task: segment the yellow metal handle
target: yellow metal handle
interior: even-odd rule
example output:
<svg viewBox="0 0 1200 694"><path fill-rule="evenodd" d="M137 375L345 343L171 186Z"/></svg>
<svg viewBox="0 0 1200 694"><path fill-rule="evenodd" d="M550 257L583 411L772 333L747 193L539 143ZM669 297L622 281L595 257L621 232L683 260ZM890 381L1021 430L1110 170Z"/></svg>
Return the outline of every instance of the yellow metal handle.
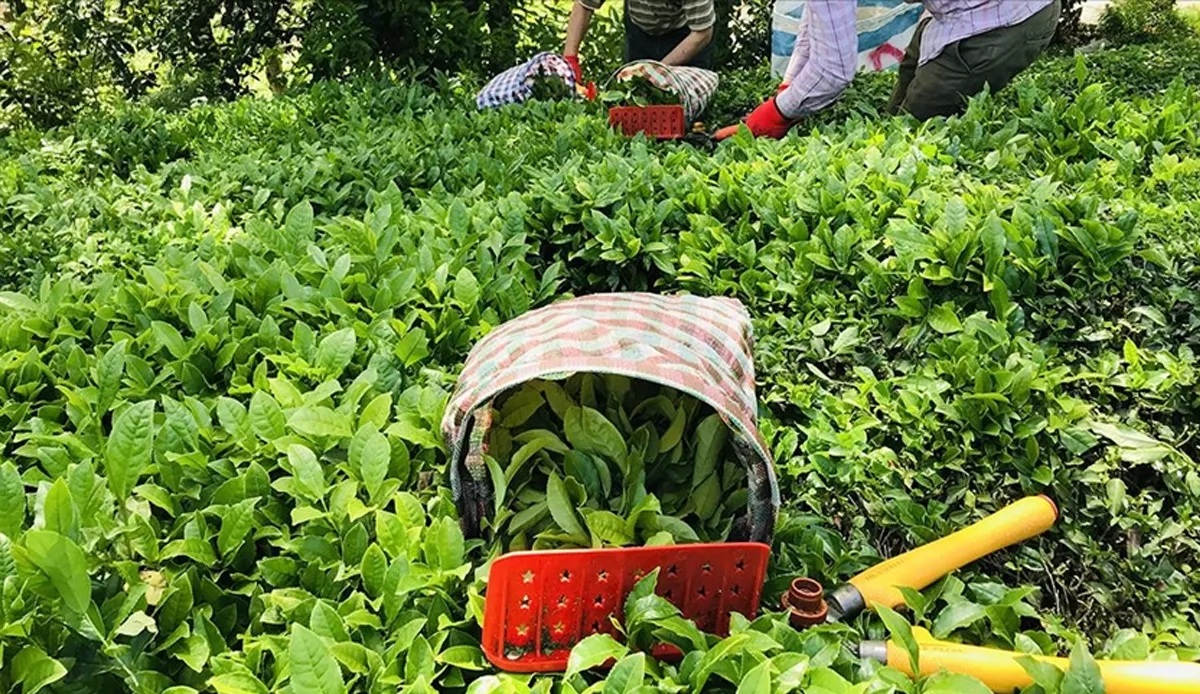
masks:
<svg viewBox="0 0 1200 694"><path fill-rule="evenodd" d="M882 605L893 608L905 603L898 586L921 590L948 573L998 550L1038 535L1050 528L1057 518L1057 506L1046 496L1036 496L1022 499L962 530L879 564L854 577L849 581L861 594L867 607Z"/></svg>
<svg viewBox="0 0 1200 694"><path fill-rule="evenodd" d="M913 632L919 644L919 665L922 675L930 675L942 670L976 677L995 692L1012 692L1034 684L1032 679L1017 660L1025 654L1008 651L936 641L925 629L914 628ZM1194 694L1200 691L1200 663L1161 661L1097 661L1107 694ZM907 652L890 640L887 645L887 664L913 677ZM1068 667L1068 659L1042 656L1029 656L1039 661L1051 664L1065 671Z"/></svg>

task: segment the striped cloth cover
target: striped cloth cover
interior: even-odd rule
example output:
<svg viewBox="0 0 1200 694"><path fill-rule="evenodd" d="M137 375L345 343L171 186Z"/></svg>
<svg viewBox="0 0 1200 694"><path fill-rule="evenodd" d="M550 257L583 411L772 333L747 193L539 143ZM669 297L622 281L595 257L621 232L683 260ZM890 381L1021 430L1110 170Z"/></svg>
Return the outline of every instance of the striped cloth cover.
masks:
<svg viewBox="0 0 1200 694"><path fill-rule="evenodd" d="M476 100L477 106L480 110L524 102L532 95L535 80L542 76L556 77L562 79L571 91L575 91L576 83L573 69L563 56L548 52L541 52L525 63L509 69L495 76L477 95Z"/></svg>
<svg viewBox="0 0 1200 694"><path fill-rule="evenodd" d="M583 372L614 374L654 382L685 392L710 404L731 428L734 453L747 466L750 492L748 516L735 524L734 538L770 542L780 498L768 449L758 430L750 319L744 307L734 299L624 293L585 296L533 311L500 326L480 341L470 353L443 418L442 429L451 450L451 483L465 534L478 536L483 518L491 516L491 489L482 445L490 422L492 399L510 389L535 379L560 378Z"/></svg>
<svg viewBox="0 0 1200 694"><path fill-rule="evenodd" d="M684 109L685 119L689 123L697 119L704 110L719 84L719 78L716 72L700 68L683 66L669 66L657 61L641 60L626 64L615 72L610 81L624 82L637 78L643 78L658 88L679 96Z"/></svg>

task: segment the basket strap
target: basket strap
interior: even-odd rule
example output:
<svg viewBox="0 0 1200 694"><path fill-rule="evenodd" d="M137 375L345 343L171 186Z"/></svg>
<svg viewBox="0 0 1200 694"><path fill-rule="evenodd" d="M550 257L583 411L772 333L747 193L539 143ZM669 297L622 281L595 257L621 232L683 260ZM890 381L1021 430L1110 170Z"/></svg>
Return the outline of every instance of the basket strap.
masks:
<svg viewBox="0 0 1200 694"><path fill-rule="evenodd" d="M493 516L494 488L485 459L487 452L487 436L491 427L494 413L491 404L487 403L474 411L471 416L467 448L461 462L454 461L453 477L457 482L455 493L463 533L468 539L482 536L483 520Z"/></svg>
<svg viewBox="0 0 1200 694"><path fill-rule="evenodd" d="M735 521L727 542L747 541L771 544L780 502L779 493L772 466L758 452L745 436L735 429L730 439L734 454L736 460L745 466L747 472L748 498L746 515Z"/></svg>

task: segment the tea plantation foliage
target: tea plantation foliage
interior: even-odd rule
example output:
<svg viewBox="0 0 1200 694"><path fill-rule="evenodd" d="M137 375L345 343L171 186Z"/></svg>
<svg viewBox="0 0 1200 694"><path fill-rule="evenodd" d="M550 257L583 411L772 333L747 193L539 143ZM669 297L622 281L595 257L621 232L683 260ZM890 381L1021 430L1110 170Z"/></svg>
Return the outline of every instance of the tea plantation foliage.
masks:
<svg viewBox="0 0 1200 694"><path fill-rule="evenodd" d="M979 683L942 675L914 684L895 671L863 665L843 646L888 633L877 617L796 633L771 612L788 579L807 574L831 586L888 555L939 537L1027 493L1053 496L1063 517L1047 535L979 562L911 598L907 618L946 638L1031 652L1076 653L1068 676L1041 675L1045 692L1100 692L1090 657L1200 659L1200 468L1197 351L1200 327L1200 50L1147 46L1087 58L1047 60L1002 95L977 99L964 117L925 124L876 114L888 78L864 79L836 109L777 143L738 137L713 151L616 137L594 105L555 103L475 114L469 88L447 79L438 89L395 82L322 83L298 94L167 113L136 106L62 130L12 136L0 150L0 688L73 692L584 691L743 691L973 692ZM776 538L765 618L735 621L732 637L702 639L678 665L627 654L606 681L591 674L535 679L497 675L478 650L484 566L495 548L462 538L446 484L446 448L436 425L470 346L500 322L563 297L616 289L735 296L754 314L762 424L775 456L785 507ZM759 72L730 75L713 119L735 115L771 87ZM629 628L639 638L672 636L662 613L632 613ZM598 662L622 650L593 641L575 664Z"/></svg>

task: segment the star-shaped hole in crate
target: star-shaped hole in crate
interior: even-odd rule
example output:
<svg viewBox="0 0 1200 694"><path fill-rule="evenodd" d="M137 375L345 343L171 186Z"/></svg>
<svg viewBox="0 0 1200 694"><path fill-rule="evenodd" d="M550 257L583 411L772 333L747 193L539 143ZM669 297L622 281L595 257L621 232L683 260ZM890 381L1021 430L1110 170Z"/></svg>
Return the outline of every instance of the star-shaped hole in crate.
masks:
<svg viewBox="0 0 1200 694"><path fill-rule="evenodd" d="M534 572L527 570L522 575L522 583L527 585L533 583L535 576Z"/></svg>
<svg viewBox="0 0 1200 694"><path fill-rule="evenodd" d="M527 595L523 595L520 601L520 609L525 610L529 610L531 607L531 600L530 596L526 594Z"/></svg>

